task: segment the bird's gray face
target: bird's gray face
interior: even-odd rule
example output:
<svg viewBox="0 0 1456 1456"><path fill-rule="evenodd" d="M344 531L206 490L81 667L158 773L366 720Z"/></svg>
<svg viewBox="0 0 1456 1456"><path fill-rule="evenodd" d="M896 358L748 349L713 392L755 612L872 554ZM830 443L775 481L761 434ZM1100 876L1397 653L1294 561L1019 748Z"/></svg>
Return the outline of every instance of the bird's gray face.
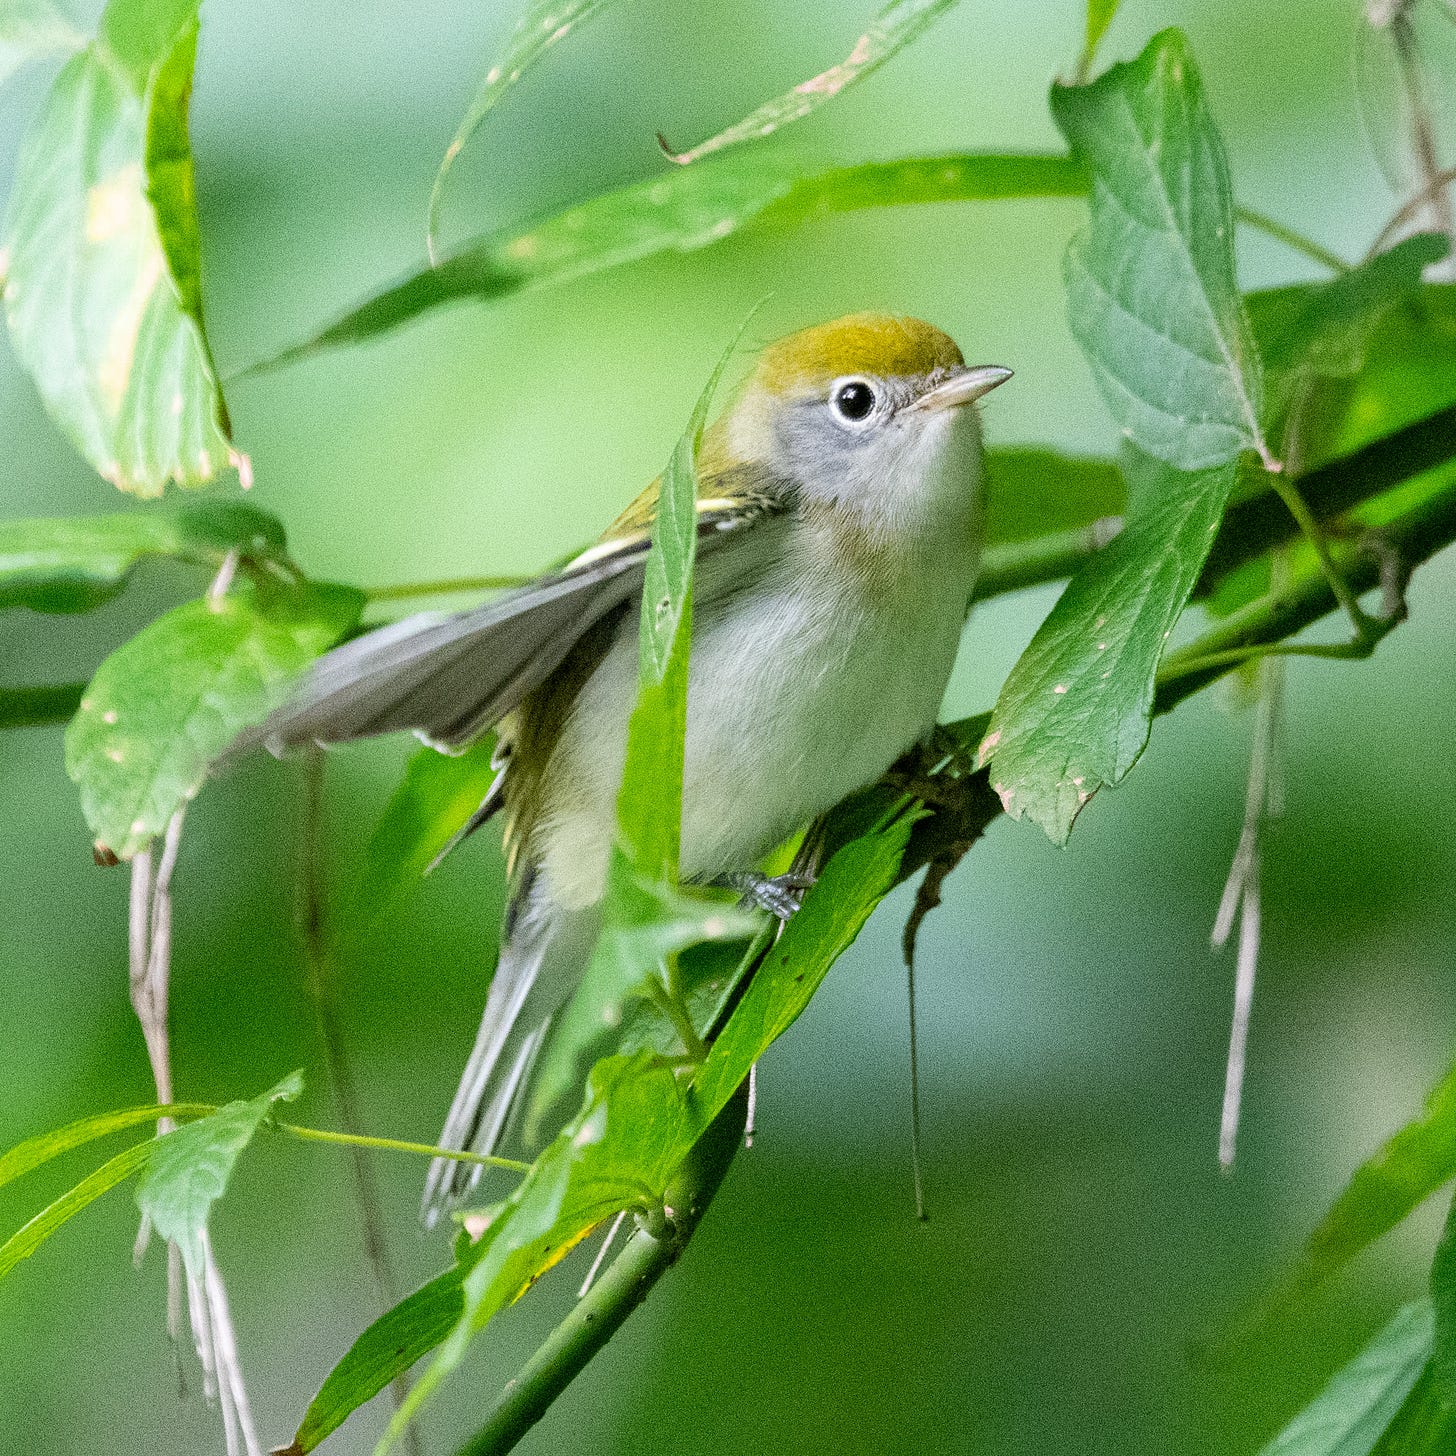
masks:
<svg viewBox="0 0 1456 1456"><path fill-rule="evenodd" d="M804 498L851 509L869 524L891 529L967 503L979 492L981 446L974 402L1009 378L1012 371L998 366L961 366L913 376L846 375L833 379L826 388L793 401L781 418L777 442L781 468L798 486Z"/></svg>

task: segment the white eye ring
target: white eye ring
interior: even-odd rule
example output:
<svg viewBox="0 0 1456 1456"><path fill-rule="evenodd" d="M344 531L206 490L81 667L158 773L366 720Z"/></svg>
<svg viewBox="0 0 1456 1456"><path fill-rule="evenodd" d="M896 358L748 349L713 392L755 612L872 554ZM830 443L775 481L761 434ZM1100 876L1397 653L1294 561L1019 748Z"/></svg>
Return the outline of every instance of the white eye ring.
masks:
<svg viewBox="0 0 1456 1456"><path fill-rule="evenodd" d="M880 407L881 391L875 383L861 376L845 376L834 381L829 391L829 404L836 421L846 428L860 430L868 426L874 419Z"/></svg>

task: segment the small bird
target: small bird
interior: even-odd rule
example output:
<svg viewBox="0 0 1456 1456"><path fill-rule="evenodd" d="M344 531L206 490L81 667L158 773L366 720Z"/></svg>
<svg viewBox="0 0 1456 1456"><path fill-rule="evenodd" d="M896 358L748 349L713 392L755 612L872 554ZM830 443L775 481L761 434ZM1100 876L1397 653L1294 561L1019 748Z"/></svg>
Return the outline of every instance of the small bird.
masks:
<svg viewBox="0 0 1456 1456"><path fill-rule="evenodd" d="M701 443L696 484L699 545L685 748L680 864L683 881L731 885L782 916L793 908L788 887L756 871L768 852L886 769L933 730L967 614L981 551L983 456L976 401L1011 376L1000 366L968 367L948 335L916 319L862 312L796 333L767 347ZM637 611L658 490L655 482L609 528L598 544L557 572L463 614L423 614L369 633L319 659L295 695L256 734L274 751L410 729L439 749L457 750L496 726L498 774L468 830L502 809L509 889L499 956L476 1041L439 1144L489 1153L517 1131L533 1065L591 956L616 822L616 800L638 680ZM424 1217L431 1222L472 1188L480 1166L436 1160L426 1184Z"/></svg>

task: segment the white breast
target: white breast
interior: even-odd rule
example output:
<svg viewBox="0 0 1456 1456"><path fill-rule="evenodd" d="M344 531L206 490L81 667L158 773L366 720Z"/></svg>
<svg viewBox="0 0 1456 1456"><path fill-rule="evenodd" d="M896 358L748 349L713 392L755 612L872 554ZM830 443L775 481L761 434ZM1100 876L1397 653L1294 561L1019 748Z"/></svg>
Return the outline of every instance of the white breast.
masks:
<svg viewBox="0 0 1456 1456"><path fill-rule="evenodd" d="M956 654L977 562L973 504L923 534L913 551L897 552L893 574L846 571L833 533L798 519L755 526L753 552L771 563L748 591L723 580L739 574L726 551L706 561L700 576L690 675L681 857L682 877L704 879L754 867L772 848L857 788L873 781L933 727ZM613 833L627 722L637 689L637 623L633 613L579 697L551 764L549 795L536 840L550 893L563 906L582 907L600 898Z"/></svg>

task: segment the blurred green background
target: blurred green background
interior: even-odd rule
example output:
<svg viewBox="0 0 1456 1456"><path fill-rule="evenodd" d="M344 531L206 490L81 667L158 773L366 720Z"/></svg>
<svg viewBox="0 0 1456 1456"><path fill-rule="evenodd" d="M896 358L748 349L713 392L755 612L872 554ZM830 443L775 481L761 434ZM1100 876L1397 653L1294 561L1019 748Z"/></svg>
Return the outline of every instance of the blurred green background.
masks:
<svg viewBox="0 0 1456 1456"><path fill-rule="evenodd" d="M761 1070L759 1132L682 1263L521 1449L532 1452L1252 1452L1422 1281L1440 1210L1427 1209L1329 1290L1251 1329L1245 1319L1356 1162L1413 1112L1452 1054L1453 851L1456 570L1443 558L1417 577L1410 620L1367 665L1296 663L1289 672L1286 817L1269 838L1264 877L1266 932L1237 1173L1221 1177L1215 1154L1233 963L1210 955L1207 933L1239 827L1250 721L1229 695L1208 694L1160 723L1138 773L1093 804L1063 852L1029 826L1000 821L954 877L922 940L921 1017L929 1224L911 1216L904 978L896 949L907 897L891 900ZM1016 367L985 413L989 440L1110 451L1113 433L1063 318L1059 257L1083 209L1070 200L864 213L635 266L561 289L442 312L383 342L234 383L229 398L259 504L280 514L308 571L364 584L536 567L591 536L663 464L713 360L756 300L761 338L860 307L920 313L953 333L969 357ZM421 258L424 205L437 160L516 8L440 0L315 4L208 0L193 110L211 333L225 372L293 339ZM845 53L870 9L802 0L744 0L733 7L631 0L555 50L507 102L457 169L445 211L448 238L525 218L660 167L653 132L688 143ZM96 869L55 728L0 740L0 1146L92 1111L151 1100L148 1062L125 993L125 872ZM333 1119L294 924L299 771L263 760L212 786L191 812L178 875L172 1043L179 1096L215 1100L256 1092L299 1064L311 1078L300 1121ZM164 1259L130 1268L135 1208L121 1192L96 1205L0 1287L0 1449L32 1453L220 1451L217 1415L177 1386L163 1331ZM1186 26L1229 146L1238 197L1358 256L1394 205L1353 101L1357 3L1128 0L1103 54L1127 56L1166 23ZM246 1157L213 1226L264 1443L284 1443L318 1382L375 1312L344 1155L266 1137ZM498 845L482 834L343 966L343 1016L371 1132L432 1140L475 1031L501 900ZM1044 90L1077 54L1081 8L965 2L916 47L782 142L830 161L969 147L1054 147ZM8 353L0 356L0 500L7 515L106 510L121 502L68 451ZM196 579L154 568L122 600L86 619L0 618L4 682L74 678ZM572 1297L581 1256L493 1329L424 1421L427 1451L448 1452ZM409 745L391 741L330 759L327 857L343 886ZM970 625L947 712L984 708L1054 592L995 602ZM378 1163L393 1258L405 1287L444 1267L448 1250L414 1222L422 1167L399 1157ZM70 1162L0 1194L0 1228L13 1228L87 1166ZM1310 276L1300 257L1256 237L1240 244L1248 286ZM49 77L30 73L0 95L3 166ZM368 1452L387 1412L377 1400L324 1449Z"/></svg>

